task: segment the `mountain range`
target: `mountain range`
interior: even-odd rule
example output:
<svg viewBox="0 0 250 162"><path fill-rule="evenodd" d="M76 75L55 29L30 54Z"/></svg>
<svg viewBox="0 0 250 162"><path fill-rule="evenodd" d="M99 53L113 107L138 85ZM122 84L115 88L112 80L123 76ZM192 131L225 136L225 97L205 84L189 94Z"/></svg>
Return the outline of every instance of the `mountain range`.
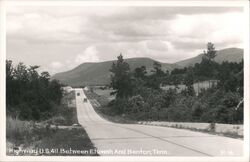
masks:
<svg viewBox="0 0 250 162"><path fill-rule="evenodd" d="M52 79L58 79L61 83L75 87L79 86L94 85L106 85L110 83L110 76L111 72L109 71L113 62L117 61L112 59L112 61L84 63L71 70L64 72L58 73L52 76ZM243 58L243 49L237 48L228 48L221 50L217 51L215 59L216 62L221 63L224 61L235 62L240 62ZM165 63L157 61L162 65L163 71L169 70L170 71L176 68L181 68L194 65L196 63L200 63L202 59L202 54L200 54L195 57L184 60L174 63ZM153 68L153 64L155 60L148 58L143 57L141 58L130 58L125 60L129 65L131 70L134 70L136 67L145 66L149 73Z"/></svg>
<svg viewBox="0 0 250 162"><path fill-rule="evenodd" d="M240 62L243 58L243 49L237 48L226 48L228 49L223 49L216 52L215 62L222 63L223 61L234 62ZM200 54L195 57L180 61L175 63L176 64L183 67L192 66L196 63L200 63L202 59L202 55L204 54Z"/></svg>

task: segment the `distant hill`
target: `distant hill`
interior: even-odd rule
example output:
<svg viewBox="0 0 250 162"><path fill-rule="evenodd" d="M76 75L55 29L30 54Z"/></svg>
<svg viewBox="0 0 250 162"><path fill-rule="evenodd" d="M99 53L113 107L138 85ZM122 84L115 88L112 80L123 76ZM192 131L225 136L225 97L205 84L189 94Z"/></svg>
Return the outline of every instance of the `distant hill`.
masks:
<svg viewBox="0 0 250 162"><path fill-rule="evenodd" d="M58 73L53 76L52 75L52 79L56 79L60 81L65 84L72 86L98 85L106 85L110 83L110 74L111 74L109 70L111 68L112 62L113 62L117 61L115 60L111 61L91 63L84 63L69 71ZM243 56L243 49L235 48L229 48L217 51L217 56L215 57L215 61L219 63L221 63L224 61L235 62L239 62L242 60ZM196 63L200 63L202 59L202 54L192 58L177 62L173 64L159 62L162 66L163 71L169 70L170 71L175 68L180 68L193 65ZM124 59L130 66L131 70L133 70L137 67L139 67L144 65L146 67L148 72L150 72L153 68L153 63L155 60L148 58L132 58L128 59Z"/></svg>
<svg viewBox="0 0 250 162"><path fill-rule="evenodd" d="M72 86L76 86L95 85L106 85L110 83L110 74L111 74L109 70L111 67L112 63L116 61L117 60L113 60L113 61L100 62L92 63L84 63L69 71L58 73L53 76L52 75L52 79L56 79L60 81L65 84ZM130 69L133 70L137 67L144 66L146 67L147 71L151 71L153 68L153 63L155 60L148 58L131 58L129 59L125 59L126 62L130 65ZM179 67L180 69L180 66L173 64L163 63L159 62L162 66L163 71L169 70L170 71L175 68Z"/></svg>
<svg viewBox="0 0 250 162"><path fill-rule="evenodd" d="M219 63L222 63L223 61L234 62L240 62L243 58L243 49L237 48L229 48L225 49L217 51L217 56L215 57L215 61ZM182 67L191 66L192 66L196 63L200 63L202 59L202 54L201 54L197 56L192 58L181 61L174 63Z"/></svg>

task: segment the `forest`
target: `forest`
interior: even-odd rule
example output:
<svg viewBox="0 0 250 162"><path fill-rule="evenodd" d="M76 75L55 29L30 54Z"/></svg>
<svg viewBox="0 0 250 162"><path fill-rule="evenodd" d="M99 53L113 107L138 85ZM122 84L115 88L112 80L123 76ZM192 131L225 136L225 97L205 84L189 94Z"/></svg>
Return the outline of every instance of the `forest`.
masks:
<svg viewBox="0 0 250 162"><path fill-rule="evenodd" d="M60 104L62 96L61 84L56 80L50 80L50 74L47 72L41 72L39 75L38 70L39 66L27 66L20 62L15 68L11 60L6 60L6 111L7 115L17 119L24 120L35 120L33 121L43 120L47 119L55 115L57 106Z"/></svg>
<svg viewBox="0 0 250 162"><path fill-rule="evenodd" d="M148 120L184 122L203 122L218 123L243 124L243 78L244 73L243 60L239 63L233 62L224 62L220 64L214 61L216 54L214 44L208 42L207 47L203 54L202 61L192 66L171 70L173 71L163 71L160 64L158 62L154 62L154 67L151 73L149 75L145 66L137 67L135 70L131 71L129 65L124 60L122 55L118 55L116 63L115 61L110 69L111 73L111 83L110 85L115 91L111 94L116 96L103 111L105 113L111 115L119 115L134 120ZM217 84L213 84L207 89L202 89L197 93L195 93L193 84L202 81L216 81ZM164 85L174 85L174 87L167 90L164 90L160 87ZM184 84L186 88L178 92L178 84Z"/></svg>

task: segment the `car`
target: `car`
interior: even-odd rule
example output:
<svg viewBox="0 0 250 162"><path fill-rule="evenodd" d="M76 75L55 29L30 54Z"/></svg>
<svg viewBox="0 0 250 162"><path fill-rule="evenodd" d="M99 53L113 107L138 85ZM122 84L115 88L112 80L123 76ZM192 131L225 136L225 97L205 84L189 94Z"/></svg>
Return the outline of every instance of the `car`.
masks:
<svg viewBox="0 0 250 162"><path fill-rule="evenodd" d="M87 98L83 98L85 99L82 101L87 102Z"/></svg>
<svg viewBox="0 0 250 162"><path fill-rule="evenodd" d="M72 126L76 127L81 125L77 123L74 123Z"/></svg>

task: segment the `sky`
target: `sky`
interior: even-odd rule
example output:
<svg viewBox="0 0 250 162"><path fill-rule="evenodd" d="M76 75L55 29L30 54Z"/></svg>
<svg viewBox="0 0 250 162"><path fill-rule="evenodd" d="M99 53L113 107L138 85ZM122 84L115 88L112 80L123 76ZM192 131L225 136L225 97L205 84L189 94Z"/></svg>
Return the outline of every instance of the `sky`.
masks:
<svg viewBox="0 0 250 162"><path fill-rule="evenodd" d="M232 47L243 48L243 8L237 7L133 7L83 6L23 6L14 7L12 6L7 8L6 27L7 59L13 60L14 63L22 62L28 65L40 65L40 71L48 71L52 74L69 70L85 62L97 62L110 60L114 60L121 52L125 58L140 57L148 57L161 62L172 63L196 56L205 50L207 42L211 42L215 44L216 49L220 49Z"/></svg>

